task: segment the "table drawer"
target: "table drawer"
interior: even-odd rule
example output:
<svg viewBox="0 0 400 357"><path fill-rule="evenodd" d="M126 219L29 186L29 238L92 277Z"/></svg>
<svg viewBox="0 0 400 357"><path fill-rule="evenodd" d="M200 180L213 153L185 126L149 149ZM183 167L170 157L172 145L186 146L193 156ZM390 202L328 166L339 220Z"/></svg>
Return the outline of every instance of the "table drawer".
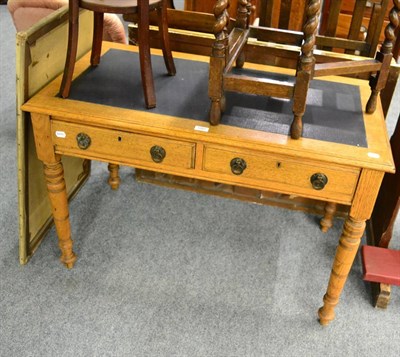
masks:
<svg viewBox="0 0 400 357"><path fill-rule="evenodd" d="M339 165L329 165L325 163L302 161L288 157L271 154L271 155L246 151L210 146L205 146L203 161L203 171L215 173L232 182L269 190L289 193L312 198L335 200L342 203L351 203L359 177L359 169L346 167Z"/></svg>
<svg viewBox="0 0 400 357"><path fill-rule="evenodd" d="M150 164L150 166L158 165L189 169L194 168L195 152L195 143L162 138L148 135L94 127L84 127L77 125L56 120L52 120L52 137L56 152L63 154L70 153L89 158L103 160L113 160L135 164L136 163Z"/></svg>

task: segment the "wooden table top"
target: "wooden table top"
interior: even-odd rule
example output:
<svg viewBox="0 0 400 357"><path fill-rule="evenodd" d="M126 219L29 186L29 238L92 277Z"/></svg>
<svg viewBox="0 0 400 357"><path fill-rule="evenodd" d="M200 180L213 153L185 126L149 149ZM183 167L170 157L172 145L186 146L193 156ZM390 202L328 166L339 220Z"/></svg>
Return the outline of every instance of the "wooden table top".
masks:
<svg viewBox="0 0 400 357"><path fill-rule="evenodd" d="M91 103L69 99L63 99L57 96L60 86L61 76L59 76L21 107L25 111L65 118L72 123L122 130L129 130L188 140L192 140L239 146L245 149L256 150L261 152L288 155L304 160L314 160L388 172L394 172L394 166L385 123L380 102L374 114L363 114L368 147L360 147L306 138L295 140L285 135L225 125L212 126L204 121L191 119L183 119L168 115L159 114L149 111L128 109ZM364 109L370 94L370 88L366 81L351 78L330 76L322 80L348 84L359 87L362 107ZM104 42L103 54L112 49L137 52L137 47ZM77 62L74 76L77 77L89 67L90 52ZM293 71L280 68L248 64L247 68L260 69L271 72L287 74L293 74ZM210 58L182 53L175 53L173 57L203 62L208 62ZM154 50L153 54L160 54L159 50Z"/></svg>

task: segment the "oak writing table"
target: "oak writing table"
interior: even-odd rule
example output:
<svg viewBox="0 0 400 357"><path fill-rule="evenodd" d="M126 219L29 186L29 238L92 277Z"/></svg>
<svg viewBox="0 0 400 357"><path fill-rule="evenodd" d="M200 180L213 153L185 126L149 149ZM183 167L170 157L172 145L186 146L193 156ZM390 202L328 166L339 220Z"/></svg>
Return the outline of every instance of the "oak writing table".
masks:
<svg viewBox="0 0 400 357"><path fill-rule="evenodd" d="M314 81L316 87L311 87L309 109L305 115L304 137L293 141L288 135L291 118L291 104L280 99L238 95L228 101L234 105L227 108L220 125L213 127L208 124L209 100L207 96L208 58L176 53L177 77L168 77L157 71L159 61L162 72L162 57L155 56L153 61L158 101L156 110L145 110L136 63L137 55L134 47L104 43L102 66L88 70L90 53L77 62L70 99L61 99L58 95L60 78L56 79L21 107L24 111L30 112L38 156L44 165L44 172L61 250L61 261L69 268L73 267L76 257L72 249L68 208L61 158L64 155L108 162L115 187L119 164L158 172L305 197L349 206L349 211L337 249L323 306L319 311L320 323L325 325L334 319L334 311L359 246L366 220L370 217L384 173L393 172L394 166L381 107L371 116L362 113L370 92L368 83L354 79L330 77L321 81ZM281 72L274 75L287 77L290 72ZM253 71L259 67L254 66L248 70Z"/></svg>

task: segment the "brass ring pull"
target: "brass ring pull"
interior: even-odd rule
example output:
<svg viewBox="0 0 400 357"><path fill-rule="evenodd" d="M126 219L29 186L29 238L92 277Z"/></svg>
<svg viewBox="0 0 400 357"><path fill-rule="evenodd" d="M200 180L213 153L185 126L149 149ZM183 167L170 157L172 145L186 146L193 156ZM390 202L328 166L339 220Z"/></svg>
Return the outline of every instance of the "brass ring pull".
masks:
<svg viewBox="0 0 400 357"><path fill-rule="evenodd" d="M322 173L316 173L312 175L310 179L313 189L317 190L321 190L324 189L324 188L328 182L328 180L327 176Z"/></svg>
<svg viewBox="0 0 400 357"><path fill-rule="evenodd" d="M165 157L166 156L166 152L164 148L160 146L156 145L152 147L151 146L150 153L153 161L157 163L161 163Z"/></svg>
<svg viewBox="0 0 400 357"><path fill-rule="evenodd" d="M78 147L83 150L84 150L88 149L91 144L91 140L90 136L84 133L78 133L76 137Z"/></svg>
<svg viewBox="0 0 400 357"><path fill-rule="evenodd" d="M247 165L244 159L239 158L235 158L231 160L230 164L232 173L236 175L241 175L247 167Z"/></svg>

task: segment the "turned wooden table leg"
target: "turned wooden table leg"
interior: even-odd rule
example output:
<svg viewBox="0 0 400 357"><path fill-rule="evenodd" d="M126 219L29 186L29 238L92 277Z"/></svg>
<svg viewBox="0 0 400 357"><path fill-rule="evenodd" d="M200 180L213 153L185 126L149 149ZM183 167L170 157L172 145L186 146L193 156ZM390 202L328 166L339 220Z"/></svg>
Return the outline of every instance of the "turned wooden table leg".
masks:
<svg viewBox="0 0 400 357"><path fill-rule="evenodd" d="M337 248L331 273L327 291L323 299L324 305L319 310L318 314L322 325L326 325L335 318L334 308L337 304L353 262L358 250L364 230L366 225L365 220L357 220L351 217L348 217L344 224L343 231Z"/></svg>
<svg viewBox="0 0 400 357"><path fill-rule="evenodd" d="M70 227L68 203L63 167L60 156L54 152L54 146L52 140L52 134L50 121L50 117L47 115L32 113L31 117L37 154L39 159L44 163L44 173L50 202L59 242L59 246L61 250L61 261L68 268L72 268L76 260L76 257L72 249L73 243L71 236L71 231Z"/></svg>
<svg viewBox="0 0 400 357"><path fill-rule="evenodd" d="M60 157L58 162L52 163L44 163L44 173L46 181L48 193L52 209L54 220L59 241L59 245L61 252L60 260L68 269L72 268L76 260L76 256L72 250L73 242L71 238L71 233L69 217L68 202L63 169Z"/></svg>
<svg viewBox="0 0 400 357"><path fill-rule="evenodd" d="M121 179L120 180L119 173L119 166L120 165L108 163L109 176L108 183L113 190L117 190L119 187Z"/></svg>
<svg viewBox="0 0 400 357"><path fill-rule="evenodd" d="M327 202L325 206L325 214L323 218L321 219L320 223L322 232L326 233L333 225L333 219L337 209L337 204L332 202Z"/></svg>
<svg viewBox="0 0 400 357"><path fill-rule="evenodd" d="M361 171L357 188L353 200L349 215L345 222L334 259L327 291L323 299L324 305L319 309L318 313L321 325L326 325L335 318L334 309L338 302L345 283L355 257L357 253L366 224L366 220L370 218L384 173L379 171L365 169Z"/></svg>

